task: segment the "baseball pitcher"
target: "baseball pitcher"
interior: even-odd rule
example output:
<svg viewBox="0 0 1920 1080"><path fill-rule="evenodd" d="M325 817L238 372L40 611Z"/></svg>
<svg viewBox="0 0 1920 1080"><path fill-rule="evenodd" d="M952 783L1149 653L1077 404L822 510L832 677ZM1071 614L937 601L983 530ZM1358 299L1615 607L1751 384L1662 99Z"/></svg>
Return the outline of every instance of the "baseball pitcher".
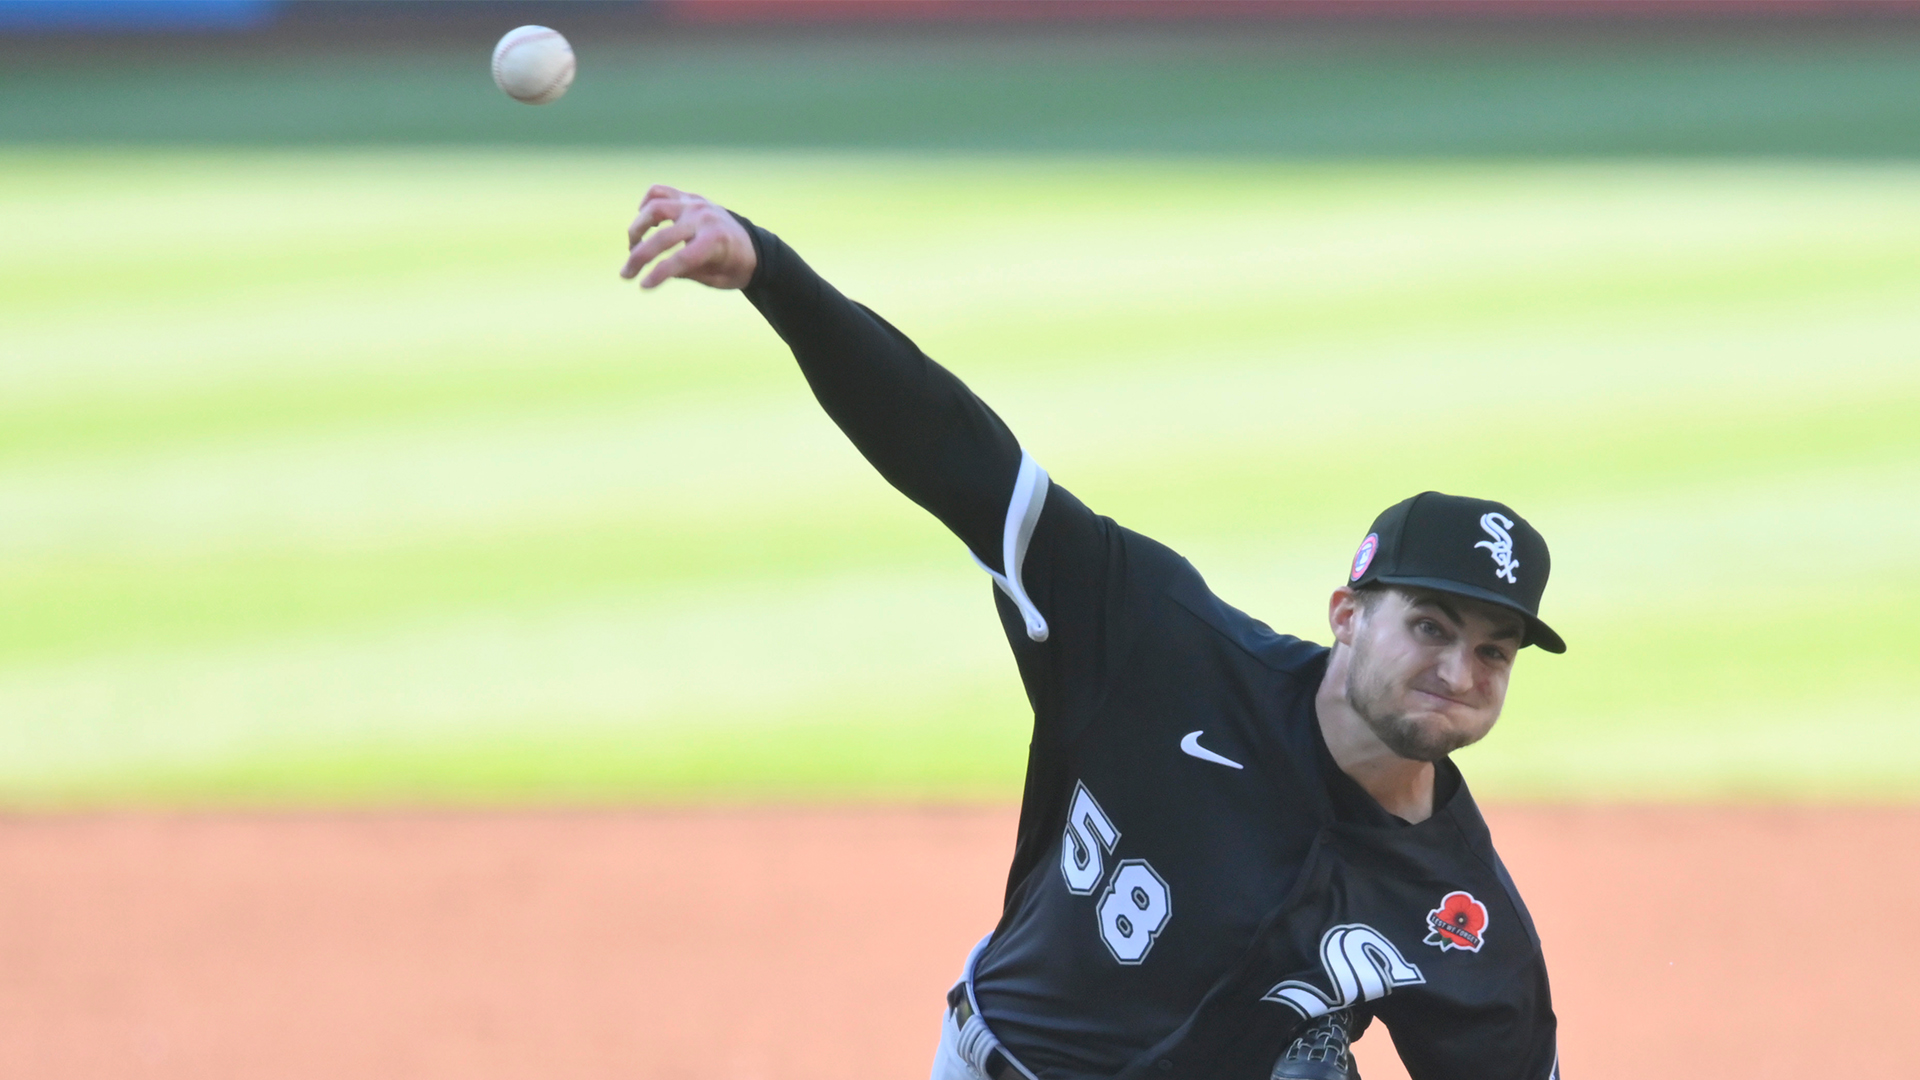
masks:
<svg viewBox="0 0 1920 1080"><path fill-rule="evenodd" d="M1371 524L1329 606L1330 648L1279 634L1216 597L1193 566L1169 548L1097 514L1050 477L991 409L881 317L840 294L774 234L692 193L654 186L629 229L626 276L650 288L676 276L743 292L790 348L823 409L887 481L954 531L987 575L1035 717L1018 834L1000 921L973 950L949 995L932 1080L1355 1080L1349 1043L1374 1020L1384 1024L1413 1080L1558 1080L1555 1025L1540 940L1450 753L1483 738L1499 716L1515 657L1527 645L1562 653L1564 642L1537 616L1550 565L1544 538L1501 503L1425 491L1387 509Z"/></svg>

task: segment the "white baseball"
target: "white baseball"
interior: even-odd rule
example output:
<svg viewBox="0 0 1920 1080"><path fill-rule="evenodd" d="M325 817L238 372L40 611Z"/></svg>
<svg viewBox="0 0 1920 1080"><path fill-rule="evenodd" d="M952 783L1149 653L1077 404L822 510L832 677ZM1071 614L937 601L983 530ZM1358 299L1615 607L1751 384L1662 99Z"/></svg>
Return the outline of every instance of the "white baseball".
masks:
<svg viewBox="0 0 1920 1080"><path fill-rule="evenodd" d="M547 27L528 25L509 31L497 45L492 56L492 73L495 82L506 94L523 103L539 105L555 101L565 93L575 76L576 62L572 48L563 35Z"/></svg>

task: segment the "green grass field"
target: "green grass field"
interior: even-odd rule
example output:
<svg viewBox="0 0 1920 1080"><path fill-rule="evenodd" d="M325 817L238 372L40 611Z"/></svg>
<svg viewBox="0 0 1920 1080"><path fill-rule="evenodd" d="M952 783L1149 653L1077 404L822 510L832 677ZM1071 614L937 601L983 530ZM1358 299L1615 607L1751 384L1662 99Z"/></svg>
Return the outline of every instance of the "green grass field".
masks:
<svg viewBox="0 0 1920 1080"><path fill-rule="evenodd" d="M1186 552L1224 597L1289 633L1320 635L1325 600L1375 511L1426 487L1506 499L1544 529L1556 556L1545 613L1572 643L1565 657L1526 654L1502 725L1461 763L1483 796L1542 799L1907 799L1920 789L1920 628L1920 202L1920 163L1787 141L1776 154L1661 157L1657 138L1626 155L1301 154L1146 143L975 146L647 147L332 144L308 131L286 147L170 134L173 145L108 146L117 83L92 98L96 140L39 139L17 112L0 127L0 403L0 805L1016 796L1028 717L983 578L956 541L880 482L818 412L778 341L741 298L684 284L644 296L615 279L626 218L650 181L708 193L769 226L972 383L1056 476L1093 506ZM1459 131L1502 130L1465 110Z"/></svg>
<svg viewBox="0 0 1920 1080"><path fill-rule="evenodd" d="M1573 644L1565 658L1527 655L1503 726L1464 762L1486 793L1528 797L1901 796L1920 778L1920 726L1912 702L1920 517L1920 168L1889 165L1321 165L755 153L222 152L22 153L5 170L0 442L0 790L9 801L1010 794L1021 769L1023 705L980 577L957 543L877 481L816 409L778 343L740 298L688 286L642 296L613 278L630 203L653 178L700 187L778 229L842 286L908 329L991 400L1056 476L1098 507L1190 554L1224 595L1287 631L1315 634L1323 601L1374 510L1423 487L1497 494L1528 512L1556 544L1549 612Z"/></svg>

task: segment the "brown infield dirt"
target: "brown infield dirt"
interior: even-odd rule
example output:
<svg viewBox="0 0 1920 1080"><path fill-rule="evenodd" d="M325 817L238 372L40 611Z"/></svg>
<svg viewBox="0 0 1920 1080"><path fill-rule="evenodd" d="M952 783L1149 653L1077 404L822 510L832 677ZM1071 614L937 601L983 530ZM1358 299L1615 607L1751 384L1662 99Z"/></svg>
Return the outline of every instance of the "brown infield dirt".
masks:
<svg viewBox="0 0 1920 1080"><path fill-rule="evenodd" d="M1015 823L1012 809L737 809L733 810L26 817L0 820L0 1078L151 1078L687 1078L797 1080L926 1076L945 991L971 942L994 922ZM1572 1078L1920 1076L1920 809L1543 808L1510 806L1489 812L1497 840L1536 917L1553 973L1566 1071ZM1359 1047L1367 1080L1403 1076L1378 1028Z"/></svg>

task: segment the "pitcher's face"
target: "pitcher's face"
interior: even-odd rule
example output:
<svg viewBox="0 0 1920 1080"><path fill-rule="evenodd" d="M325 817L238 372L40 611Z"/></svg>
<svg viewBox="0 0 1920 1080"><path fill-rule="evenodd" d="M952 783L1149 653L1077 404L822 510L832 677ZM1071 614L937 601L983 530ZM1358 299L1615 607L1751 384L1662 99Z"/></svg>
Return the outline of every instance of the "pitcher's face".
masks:
<svg viewBox="0 0 1920 1080"><path fill-rule="evenodd" d="M1405 759L1433 762L1484 737L1497 721L1524 630L1522 618L1504 608L1442 592L1415 588L1389 587L1376 597L1352 599L1356 609L1348 619L1335 618L1335 636L1352 650L1344 691L1347 702L1389 749Z"/></svg>

